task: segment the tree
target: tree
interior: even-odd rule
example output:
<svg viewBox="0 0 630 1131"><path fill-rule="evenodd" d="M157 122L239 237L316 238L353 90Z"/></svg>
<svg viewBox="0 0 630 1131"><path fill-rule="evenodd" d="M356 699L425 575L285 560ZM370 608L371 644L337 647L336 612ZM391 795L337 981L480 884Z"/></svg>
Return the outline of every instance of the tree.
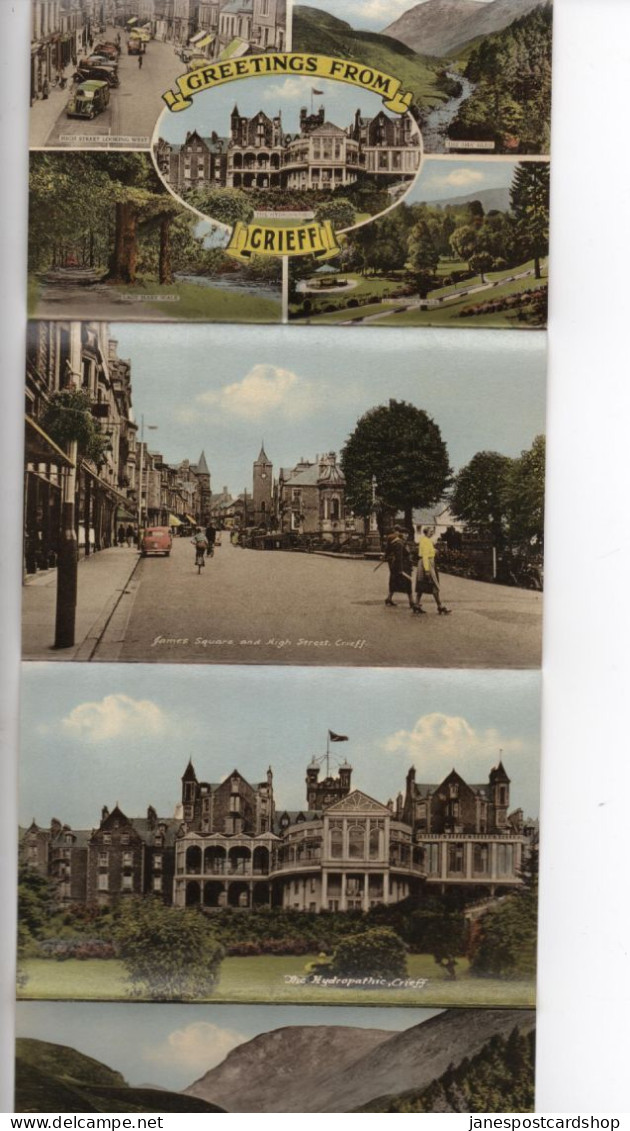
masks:
<svg viewBox="0 0 630 1131"><path fill-rule="evenodd" d="M206 918L197 910L182 910L165 906L158 898L145 898L128 901L123 905L115 936L121 958L137 995L159 1000L199 999L209 996L217 980L223 952Z"/></svg>
<svg viewBox="0 0 630 1131"><path fill-rule="evenodd" d="M435 963L445 972L449 980L456 980L457 959L465 953L468 934L468 928L466 920L462 913L429 913L423 916L423 949L433 956Z"/></svg>
<svg viewBox="0 0 630 1131"><path fill-rule="evenodd" d="M479 934L471 960L471 973L480 976L506 978L533 978L536 971L538 889L538 854L535 847L526 859L521 875L523 885L518 891L501 901L481 918Z"/></svg>
<svg viewBox="0 0 630 1131"><path fill-rule="evenodd" d="M336 947L332 963L328 968L330 972L342 977L366 978L370 977L390 979L405 976L407 972L406 949L403 942L395 932L387 928L375 928L341 938Z"/></svg>
<svg viewBox="0 0 630 1131"><path fill-rule="evenodd" d="M513 461L508 481L506 510L509 527L510 540L513 544L525 547L534 546L542 551L544 540L545 443L545 437L541 435L534 440L531 449L522 452L521 456Z"/></svg>
<svg viewBox="0 0 630 1131"><path fill-rule="evenodd" d="M111 450L111 439L100 428L91 411L92 402L87 390L71 388L63 389L52 395L43 418L43 427L54 441L62 447L73 441L77 442L79 454L92 462L100 469L106 461L106 453Z"/></svg>
<svg viewBox="0 0 630 1131"><path fill-rule="evenodd" d="M449 481L450 471L447 449L438 426L425 411L405 402L391 399L389 403L369 410L360 420L341 453L341 464L346 480L346 499L355 512L366 517L372 512L372 481L375 476L380 517L386 511L404 510L406 526L412 527L412 509L429 507L441 498Z"/></svg>
<svg viewBox="0 0 630 1131"><path fill-rule="evenodd" d="M215 220L233 228L237 222L249 223L254 215L254 206L246 193L238 189L230 188L215 188L213 189L196 189L186 195L186 201L196 209Z"/></svg>
<svg viewBox="0 0 630 1131"><path fill-rule="evenodd" d="M470 269L476 274L480 275L482 284L486 282L485 273L491 269L493 265L493 256L487 251L478 251L470 257L469 262Z"/></svg>
<svg viewBox="0 0 630 1131"><path fill-rule="evenodd" d="M534 258L536 279L541 279L541 258L548 254L549 246L549 217L550 171L549 163L535 162L522 162L515 170L510 191L511 208L516 221L517 234L524 258Z"/></svg>
<svg viewBox="0 0 630 1131"><path fill-rule="evenodd" d="M499 453L485 451L476 454L473 458L456 476L450 503L452 512L457 518L465 522L470 530L482 535L490 535L496 548L502 548L506 541L507 533L508 484L513 460Z"/></svg>
<svg viewBox="0 0 630 1131"><path fill-rule="evenodd" d="M425 297L434 284L434 277L439 261L439 253L434 243L428 224L423 220L414 226L409 235L407 268L414 277L417 290L420 297Z"/></svg>
<svg viewBox="0 0 630 1131"><path fill-rule="evenodd" d="M319 222L330 221L335 230L343 230L351 227L355 222L355 207L350 201L342 197L339 197L329 201L319 204L315 211L315 220Z"/></svg>

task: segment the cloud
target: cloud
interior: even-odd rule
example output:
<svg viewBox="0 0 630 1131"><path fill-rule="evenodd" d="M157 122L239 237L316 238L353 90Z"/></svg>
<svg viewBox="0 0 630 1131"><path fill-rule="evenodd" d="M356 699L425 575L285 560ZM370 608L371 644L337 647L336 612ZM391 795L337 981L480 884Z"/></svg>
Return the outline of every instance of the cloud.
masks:
<svg viewBox="0 0 630 1131"><path fill-rule="evenodd" d="M444 174L434 170L431 176L427 177L422 183L422 187L425 192L430 189L436 190L445 186L449 186L459 188L467 188L474 185L478 185L485 182L485 175L477 169L465 168L452 169L449 173Z"/></svg>
<svg viewBox="0 0 630 1131"><path fill-rule="evenodd" d="M283 415L287 419L306 415L312 406L311 390L307 382L289 370L267 364L256 364L241 381L227 385L216 391L210 390L197 396L196 402L200 407L210 409L218 408L226 414L248 420L256 420L270 413Z"/></svg>
<svg viewBox="0 0 630 1131"><path fill-rule="evenodd" d="M415 764L419 781L441 781L453 767L469 780L473 777L486 781L490 769L501 759L508 763L511 755L520 761L525 750L525 742L517 737L502 735L495 727L477 731L464 717L434 713L420 716L411 730L398 730L383 742L385 753L401 758L407 768Z"/></svg>
<svg viewBox="0 0 630 1131"><path fill-rule="evenodd" d="M274 83L265 86L262 100L267 103L278 103L296 101L307 105L311 95L311 90L313 86L317 87L319 80L300 76L290 76L281 81Z"/></svg>
<svg viewBox="0 0 630 1131"><path fill-rule="evenodd" d="M62 719L61 726L65 734L92 743L104 742L119 737L129 738L150 735L163 735L169 728L169 720L163 710L150 700L138 700L120 693L106 696L100 701L85 702L73 708L67 716Z"/></svg>
<svg viewBox="0 0 630 1131"><path fill-rule="evenodd" d="M195 1022L182 1029L172 1031L166 1040L157 1045L146 1048L143 1053L143 1059L148 1063L155 1065L163 1065L168 1068L177 1067L190 1073L191 1080L221 1063L232 1049L244 1042L247 1038L238 1032L221 1028L208 1022Z"/></svg>

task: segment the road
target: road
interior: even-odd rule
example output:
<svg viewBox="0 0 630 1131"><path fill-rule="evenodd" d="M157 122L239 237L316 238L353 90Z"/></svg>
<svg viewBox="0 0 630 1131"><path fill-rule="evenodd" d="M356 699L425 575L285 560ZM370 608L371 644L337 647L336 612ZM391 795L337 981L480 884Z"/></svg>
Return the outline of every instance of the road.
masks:
<svg viewBox="0 0 630 1131"><path fill-rule="evenodd" d="M442 583L442 598L453 613L438 617L434 602L424 597L425 616L412 616L404 595L398 595L396 608L386 608L387 566L375 571L374 562L286 552L262 552L232 547L225 538L200 575L194 565L194 551L187 539L175 539L171 557L142 559L92 658L99 661L232 663L500 668L531 668L540 665L542 594L445 576Z"/></svg>
<svg viewBox="0 0 630 1131"><path fill-rule="evenodd" d="M119 58L119 70L120 86L111 90L110 103L107 110L92 120L68 118L65 111L71 88L70 82L64 94L63 107L44 141L38 144L68 148L81 144L80 138L90 137L89 145L84 142L82 147L97 148L101 137L103 147L148 148L159 116L165 105L162 101L162 95L184 71L184 65L176 55L172 44L155 41L148 42L141 69L138 64L138 57L127 54L123 35L123 50ZM116 30L109 27L102 39L115 40ZM75 68L68 68L67 75L71 76ZM35 115L39 108L37 104L32 111Z"/></svg>

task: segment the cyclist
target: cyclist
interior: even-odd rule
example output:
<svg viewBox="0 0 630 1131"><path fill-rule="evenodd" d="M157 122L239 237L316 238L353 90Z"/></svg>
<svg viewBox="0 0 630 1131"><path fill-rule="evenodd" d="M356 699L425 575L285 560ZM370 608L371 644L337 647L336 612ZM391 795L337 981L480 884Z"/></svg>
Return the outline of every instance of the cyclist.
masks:
<svg viewBox="0 0 630 1131"><path fill-rule="evenodd" d="M196 566L205 566L205 553L208 547L206 535L201 527L199 527L191 540L191 544L195 546L196 551L195 562Z"/></svg>

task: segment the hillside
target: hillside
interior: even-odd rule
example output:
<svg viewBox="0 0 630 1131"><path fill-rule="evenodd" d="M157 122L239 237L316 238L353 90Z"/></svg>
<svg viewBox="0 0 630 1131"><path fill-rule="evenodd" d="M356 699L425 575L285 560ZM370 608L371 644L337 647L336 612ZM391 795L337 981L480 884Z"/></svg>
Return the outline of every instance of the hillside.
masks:
<svg viewBox="0 0 630 1131"><path fill-rule="evenodd" d="M376 1050L391 1038L391 1031L329 1026L297 1026L278 1029L261 1035L239 1046L230 1053L222 1064L208 1072L185 1091L187 1095L196 1096L224 1106L228 1112L319 1112L320 1092L317 1085L331 1071L351 1071L354 1063Z"/></svg>
<svg viewBox="0 0 630 1131"><path fill-rule="evenodd" d="M41 1112L60 1111L70 1113L160 1112L195 1113L221 1112L222 1109L198 1099L158 1089L128 1087L121 1074L70 1047L29 1039L19 1039L16 1043L16 1067L15 1112Z"/></svg>
<svg viewBox="0 0 630 1131"><path fill-rule="evenodd" d="M495 210L505 212L510 210L510 188L507 186L474 192L444 199L421 202L436 207L445 208L449 206L455 207L464 205L474 201L479 201L482 205L485 213Z"/></svg>
<svg viewBox="0 0 630 1131"><path fill-rule="evenodd" d="M383 1096L393 1096L426 1088L444 1074L451 1063L456 1066L479 1052L494 1035L507 1039L515 1026L528 1030L533 1027L535 1015L529 1011L501 1010L449 1010L401 1033L333 1027L295 1027L264 1034L234 1050L219 1067L210 1071L186 1091L224 1106L228 1112L282 1112L286 1113L351 1112Z"/></svg>
<svg viewBox="0 0 630 1131"><path fill-rule="evenodd" d="M483 3L472 0L426 0L426 3L417 4L386 28L382 34L397 39L415 51L430 56L453 56L473 40L478 40L502 30L513 22L542 4L545 0L493 0Z"/></svg>
<svg viewBox="0 0 630 1131"><path fill-rule="evenodd" d="M298 51L315 52L340 58L357 60L399 78L406 89L411 90L419 106L431 107L442 103L448 97L440 81L440 68L436 60L423 57L410 47L387 35L352 29L350 24L323 11L304 5L296 5L293 14L293 50Z"/></svg>

